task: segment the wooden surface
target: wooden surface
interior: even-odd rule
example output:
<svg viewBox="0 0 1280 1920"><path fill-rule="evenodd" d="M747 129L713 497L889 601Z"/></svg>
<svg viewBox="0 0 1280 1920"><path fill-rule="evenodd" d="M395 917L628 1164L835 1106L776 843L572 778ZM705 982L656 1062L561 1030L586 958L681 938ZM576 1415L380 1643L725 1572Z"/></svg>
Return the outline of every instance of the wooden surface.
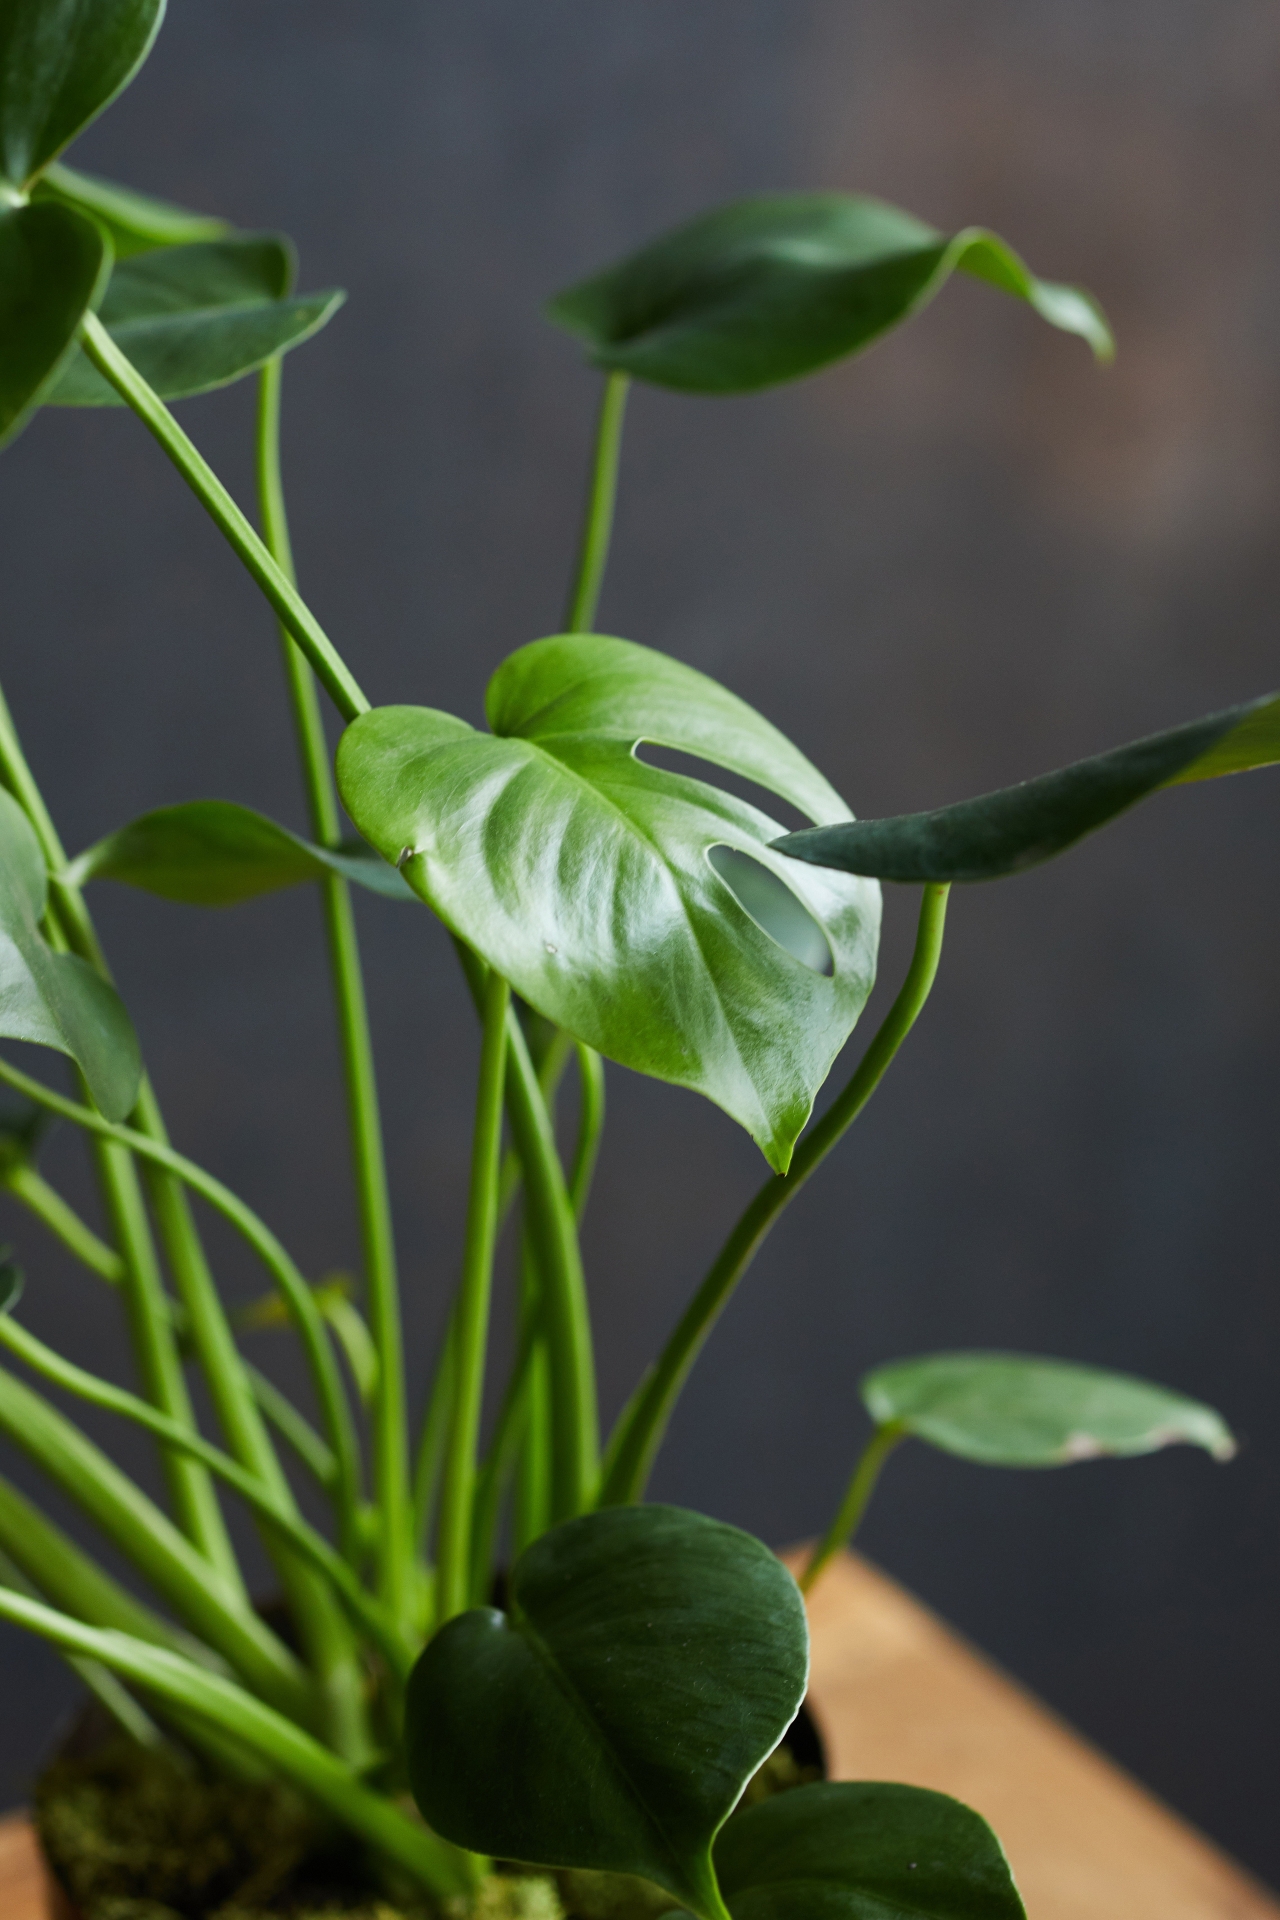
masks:
<svg viewBox="0 0 1280 1920"><path fill-rule="evenodd" d="M964 1644L907 1594L865 1563L851 1558L833 1564L811 1598L813 1658L810 1702L823 1734L833 1777L903 1780L953 1793L984 1813L1003 1840L1033 1920L1280 1920L1280 1905L1225 1857ZM0 1920L49 1920L44 1878L30 1829L20 1817L0 1822Z"/></svg>

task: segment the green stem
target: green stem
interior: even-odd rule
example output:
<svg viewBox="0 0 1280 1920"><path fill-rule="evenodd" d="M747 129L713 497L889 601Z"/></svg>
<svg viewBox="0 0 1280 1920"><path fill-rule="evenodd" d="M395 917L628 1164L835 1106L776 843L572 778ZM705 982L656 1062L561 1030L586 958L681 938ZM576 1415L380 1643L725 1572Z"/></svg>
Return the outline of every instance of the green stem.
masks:
<svg viewBox="0 0 1280 1920"><path fill-rule="evenodd" d="M143 422L205 508L309 660L341 715L347 722L369 709L369 702L312 613L280 569L242 511L166 407L124 355L99 320L89 313L82 324L81 340L88 357Z"/></svg>
<svg viewBox="0 0 1280 1920"><path fill-rule="evenodd" d="M114 1287L122 1284L126 1274L125 1263L117 1252L100 1238L50 1184L31 1165L19 1164L9 1169L0 1180L0 1187L10 1193L33 1213L78 1260Z"/></svg>
<svg viewBox="0 0 1280 1920"><path fill-rule="evenodd" d="M547 1340L540 1321L542 1293L531 1236L524 1232L521 1247L520 1300L522 1339L530 1337L525 1421L516 1481L513 1520L513 1546L517 1555L550 1527L552 1507L552 1466L555 1443Z"/></svg>
<svg viewBox="0 0 1280 1920"><path fill-rule="evenodd" d="M444 1465L439 1531L437 1619L442 1624L469 1605L472 1506L481 1415L496 1232L510 991L506 981L493 969L484 984L483 1033L462 1277L460 1286L449 1442Z"/></svg>
<svg viewBox="0 0 1280 1920"><path fill-rule="evenodd" d="M565 617L565 632L590 631L593 627L608 557L614 514L618 470L629 378L625 373L615 372L607 376L600 406L594 458L589 484L575 580Z"/></svg>
<svg viewBox="0 0 1280 1920"><path fill-rule="evenodd" d="M335 873L320 883L345 1080L371 1334L378 1357L378 1386L371 1412L374 1493L380 1519L378 1539L378 1590L385 1604L404 1622L411 1617L414 1588L414 1537L412 1529L402 1322L393 1227L373 1053L352 900L348 884ZM314 674L283 622L283 655L313 836L323 846L337 847L343 838ZM258 489L266 545L285 580L295 579L284 497L280 457L281 360L274 359L261 374L257 442Z"/></svg>
<svg viewBox="0 0 1280 1920"><path fill-rule="evenodd" d="M323 1489L331 1493L336 1480L337 1464L333 1452L309 1422L267 1376L254 1366L246 1363L245 1371L256 1402L265 1417L275 1428Z"/></svg>
<svg viewBox="0 0 1280 1920"><path fill-rule="evenodd" d="M584 1043L578 1042L575 1047L579 1075L580 1097L579 1127L569 1182L569 1189L577 1221L582 1223L598 1156L605 1116L605 1090L604 1067L600 1054Z"/></svg>
<svg viewBox="0 0 1280 1920"><path fill-rule="evenodd" d="M457 1333L457 1306L455 1302L446 1326L422 1423L414 1475L414 1537L428 1553L431 1522L452 1414Z"/></svg>
<svg viewBox="0 0 1280 1920"><path fill-rule="evenodd" d="M877 1429L857 1464L841 1504L830 1526L813 1552L798 1580L801 1592L808 1593L831 1558L850 1543L860 1523L886 1459L906 1434L892 1422Z"/></svg>
<svg viewBox="0 0 1280 1920"><path fill-rule="evenodd" d="M532 1362L537 1344L534 1322L526 1320L487 1454L477 1477L473 1504L471 1556L471 1605L488 1605L494 1570L494 1549L504 1493L514 1467L528 1413L528 1391Z"/></svg>
<svg viewBox="0 0 1280 1920"><path fill-rule="evenodd" d="M623 1504L641 1498L653 1460L680 1391L704 1340L777 1217L865 1107L924 1006L936 976L944 932L949 887L930 884L924 888L914 954L902 989L848 1084L819 1122L798 1142L789 1172L768 1179L747 1207L653 1367L632 1396L611 1437L599 1504Z"/></svg>

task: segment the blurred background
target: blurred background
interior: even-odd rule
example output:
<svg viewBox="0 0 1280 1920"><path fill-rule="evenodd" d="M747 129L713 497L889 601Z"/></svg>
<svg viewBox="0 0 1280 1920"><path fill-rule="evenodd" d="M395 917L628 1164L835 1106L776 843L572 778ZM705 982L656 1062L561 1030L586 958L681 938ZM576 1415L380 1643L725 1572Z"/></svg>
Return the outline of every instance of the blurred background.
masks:
<svg viewBox="0 0 1280 1920"><path fill-rule="evenodd" d="M1088 284L1114 320L1121 354L1108 374L1020 305L967 281L869 355L796 387L732 402L635 392L602 625L719 676L791 734L865 815L961 799L1277 685L1280 509L1280 12L1266 0L646 0L474 0L177 4L140 82L75 149L75 163L299 242L303 287L347 286L350 304L286 372L286 466L303 587L372 698L440 704L479 722L485 678L507 650L559 624L599 383L538 309L555 289L706 205L747 191L828 187L875 192L942 226L992 224L1044 275ZM872 1363L950 1344L1038 1350L1143 1373L1219 1405L1245 1443L1229 1469L1187 1452L1043 1474L984 1472L912 1447L893 1460L862 1538L870 1554L1253 1869L1278 1882L1280 1333L1274 1194L1280 1131L1280 777L1270 774L1164 795L1058 863L1000 887L958 890L934 1000L870 1111L776 1230L697 1366L654 1489L787 1543L824 1525L865 1431L855 1382ZM143 429L120 413L41 415L4 462L6 693L69 848L164 802L220 794L304 826L272 621ZM314 1275L355 1262L317 904L305 891L210 914L102 885L92 900L179 1145L244 1191ZM698 1098L610 1070L610 1124L586 1236L606 1408L616 1410L766 1169L746 1136ZM361 901L418 1380L457 1264L477 1034L445 936L425 911ZM80 1359L128 1372L114 1301L7 1201L0 1222L28 1273L27 1322ZM19 1802L76 1689L52 1654L0 1629L0 1806ZM251 493L252 384L184 406L185 423L242 499ZM914 928L914 897L890 889L878 1018L899 980ZM95 1202L76 1140L53 1135L43 1165L88 1211ZM262 1283L237 1246L209 1228L227 1293L249 1299ZM146 1477L147 1446L105 1422L93 1431Z"/></svg>

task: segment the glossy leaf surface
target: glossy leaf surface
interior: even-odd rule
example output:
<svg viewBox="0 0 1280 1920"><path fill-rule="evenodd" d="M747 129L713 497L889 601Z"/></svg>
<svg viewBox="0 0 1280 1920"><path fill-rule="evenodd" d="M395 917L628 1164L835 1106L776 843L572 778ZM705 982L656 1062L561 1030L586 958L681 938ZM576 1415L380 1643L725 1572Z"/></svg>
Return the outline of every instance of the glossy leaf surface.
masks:
<svg viewBox="0 0 1280 1920"><path fill-rule="evenodd" d="M933 811L806 830L784 836L774 845L794 858L850 872L902 882L973 882L1005 877L1052 858L1158 789L1255 769L1280 762L1280 695L1269 695L1087 759L1021 784Z"/></svg>
<svg viewBox="0 0 1280 1920"><path fill-rule="evenodd" d="M358 843L335 851L308 842L258 812L231 802L212 800L179 804L155 810L111 834L77 857L67 872L77 885L99 877L120 881L176 901L203 906L225 906L334 873L384 896L405 900L414 897L401 875L370 847Z"/></svg>
<svg viewBox="0 0 1280 1920"><path fill-rule="evenodd" d="M736 201L697 218L551 301L548 316L586 342L595 364L661 385L700 394L745 392L800 377L867 346L928 302L957 268L1024 299L1051 324L1082 336L1102 359L1113 350L1105 320L1090 297L1074 288L1037 280L998 236L973 227L949 237L878 199L840 194L803 194Z"/></svg>
<svg viewBox="0 0 1280 1920"><path fill-rule="evenodd" d="M314 334L331 318L346 296L332 290L300 297L286 297L294 266L289 243L273 235L238 235L228 239L157 249L135 255L116 266L100 306L100 317L119 347L162 399L187 397L230 383ZM120 397L81 351L73 357L49 400L59 405L120 405Z"/></svg>
<svg viewBox="0 0 1280 1920"><path fill-rule="evenodd" d="M52 952L40 931L47 895L46 869L35 834L16 800L0 790L0 1036L51 1047L71 1057L81 1068L95 1103L109 1120L123 1120L135 1103L141 1068L137 1040L127 1014L113 987L77 956Z"/></svg>
<svg viewBox="0 0 1280 1920"><path fill-rule="evenodd" d="M897 1784L819 1782L778 1794L734 1816L715 1847L715 1865L733 1920L1023 1920L1025 1911L999 1841L982 1817L958 1801L931 1790Z"/></svg>
<svg viewBox="0 0 1280 1920"><path fill-rule="evenodd" d="M5 0L0 12L0 178L20 191L127 85L146 57L164 14L164 0Z"/></svg>
<svg viewBox="0 0 1280 1920"><path fill-rule="evenodd" d="M637 1506L594 1512L551 1530L521 1556L512 1572L509 1613L477 1608L448 1622L429 1644L410 1680L406 1724L410 1779L428 1824L462 1846L503 1858L642 1875L705 1916L718 1914L710 1856L712 1840L757 1766L777 1743L799 1707L807 1679L807 1632L802 1603L791 1577L761 1543L731 1527L671 1507Z"/></svg>
<svg viewBox="0 0 1280 1920"><path fill-rule="evenodd" d="M1048 1467L1105 1456L1135 1456L1183 1442L1200 1446L1222 1461L1237 1450L1229 1429L1213 1408L1162 1387L1121 1373L1033 1356L1003 1353L963 1352L931 1355L887 1365L867 1375L860 1385L864 1404L878 1425L892 1425L945 1451L981 1463L1014 1467Z"/></svg>
<svg viewBox="0 0 1280 1920"><path fill-rule="evenodd" d="M813 887L805 870L768 851L777 829L765 813L709 784L646 764L634 751L641 741L698 756L774 792L817 821L848 817L840 797L782 734L717 683L664 655L618 639L576 634L535 642L511 655L489 682L489 736L448 714L409 706L375 710L354 722L341 741L336 765L344 803L359 828L454 931L501 972L534 1009L623 1065L703 1092L748 1129L774 1167L785 1168L816 1093L861 1011L874 976L880 905L875 887L845 881Z"/></svg>
<svg viewBox="0 0 1280 1920"><path fill-rule="evenodd" d="M56 204L39 204L0 212L0 445L13 438L56 383L66 362L79 351L76 341L82 318L100 300L109 270L107 251L98 229L83 216Z"/></svg>
<svg viewBox="0 0 1280 1920"><path fill-rule="evenodd" d="M87 175L55 161L44 172L33 188L33 201L53 200L90 216L107 229L117 261L150 249L221 239L229 231L228 223L142 194L96 176Z"/></svg>

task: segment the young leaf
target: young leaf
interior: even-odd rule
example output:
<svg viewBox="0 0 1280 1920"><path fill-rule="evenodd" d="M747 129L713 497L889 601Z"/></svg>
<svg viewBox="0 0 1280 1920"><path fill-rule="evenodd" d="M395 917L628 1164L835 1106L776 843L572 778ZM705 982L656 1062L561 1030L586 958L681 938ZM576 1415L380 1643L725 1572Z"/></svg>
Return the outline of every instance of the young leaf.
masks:
<svg viewBox="0 0 1280 1920"><path fill-rule="evenodd" d="M90 220L67 208L50 203L0 211L0 447L14 437L57 382L64 365L77 350L76 339L84 314L96 305L108 280L109 255L100 232Z"/></svg>
<svg viewBox="0 0 1280 1920"><path fill-rule="evenodd" d="M929 812L808 829L779 838L774 848L795 858L837 870L902 882L975 882L1008 876L1050 859L1158 789L1268 766L1280 760L1280 695L1271 694L1093 757L1018 785Z"/></svg>
<svg viewBox="0 0 1280 1920"><path fill-rule="evenodd" d="M288 242L274 235L237 235L230 238L138 252L116 267L101 303L100 318L123 353L163 399L191 396L232 382L316 333L339 308L346 295L332 290L297 298L286 297L293 273L293 254ZM48 400L56 405L121 405L121 397L81 350L71 359Z"/></svg>
<svg viewBox="0 0 1280 1920"><path fill-rule="evenodd" d="M976 1812L944 1794L912 1786L873 1782L818 1782L778 1794L732 1817L716 1844L714 1857L721 1888L734 1920L1025 1920L1025 1910L996 1834Z"/></svg>
<svg viewBox="0 0 1280 1920"><path fill-rule="evenodd" d="M58 0L6 0L0 15L0 179L19 192L129 83L146 58L165 12L163 0Z"/></svg>
<svg viewBox="0 0 1280 1920"><path fill-rule="evenodd" d="M863 1402L878 1425L891 1425L950 1453L979 1463L1015 1467L1054 1467L1100 1456L1139 1456L1179 1442L1201 1446L1219 1460L1231 1459L1237 1448L1228 1427L1212 1408L1165 1388L1125 1374L1033 1356L978 1352L931 1355L894 1363L869 1373L860 1384Z"/></svg>
<svg viewBox="0 0 1280 1920"><path fill-rule="evenodd" d="M591 1513L552 1529L519 1558L511 1576L509 1614L482 1607L455 1617L430 1642L410 1681L406 1710L407 1751L412 1788L428 1824L458 1845L511 1860L642 1875L709 1920L722 1920L711 1861L711 1843L756 1767L775 1746L798 1709L807 1679L807 1634L802 1603L790 1575L760 1543L735 1529L668 1506L635 1506Z"/></svg>
<svg viewBox="0 0 1280 1920"><path fill-rule="evenodd" d="M344 803L359 828L454 931L497 969L535 1010L619 1063L706 1094L749 1130L773 1166L784 1170L820 1085L861 1012L874 975L880 904L874 887L807 885L808 875L767 849L777 830L765 814L711 785L645 764L635 749L646 742L699 756L767 788L818 821L846 818L846 806L804 757L750 707L699 673L649 649L599 635L571 635L534 642L509 657L489 683L489 736L446 714L408 706L376 710L355 721L341 741L336 764Z"/></svg>
<svg viewBox="0 0 1280 1920"><path fill-rule="evenodd" d="M121 881L175 901L208 906L232 905L265 893L320 878L331 872L388 897L408 900L414 896L401 875L372 848L358 842L334 851L306 841L261 814L232 802L212 800L184 803L155 810L111 834L78 856L68 870L68 877L81 885L96 877Z"/></svg>
<svg viewBox="0 0 1280 1920"><path fill-rule="evenodd" d="M724 394L754 390L807 374L863 348L926 304L957 268L1025 300L1051 324L1085 338L1100 359L1110 359L1114 347L1104 318L1091 297L1074 288L1036 280L1002 239L979 228L967 228L950 238L898 209L866 196L804 194L740 200L703 215L551 301L548 317L586 341L596 365L688 392Z"/></svg>
<svg viewBox="0 0 1280 1920"><path fill-rule="evenodd" d="M52 952L39 930L46 906L47 874L35 834L18 803L6 792L0 791L0 1035L54 1048L74 1059L84 1075L93 1099L108 1120L121 1121L134 1106L141 1072L139 1049L129 1017L113 987L79 957Z"/></svg>
<svg viewBox="0 0 1280 1920"><path fill-rule="evenodd" d="M10 1313L20 1300L24 1287L24 1275L11 1257L8 1248L0 1248L0 1315Z"/></svg>
<svg viewBox="0 0 1280 1920"><path fill-rule="evenodd" d="M87 175L56 162L47 167L32 190L32 201L51 199L89 216L107 229L117 261L151 249L220 239L230 231L229 223L214 217L197 214L167 201L158 200L99 177Z"/></svg>

